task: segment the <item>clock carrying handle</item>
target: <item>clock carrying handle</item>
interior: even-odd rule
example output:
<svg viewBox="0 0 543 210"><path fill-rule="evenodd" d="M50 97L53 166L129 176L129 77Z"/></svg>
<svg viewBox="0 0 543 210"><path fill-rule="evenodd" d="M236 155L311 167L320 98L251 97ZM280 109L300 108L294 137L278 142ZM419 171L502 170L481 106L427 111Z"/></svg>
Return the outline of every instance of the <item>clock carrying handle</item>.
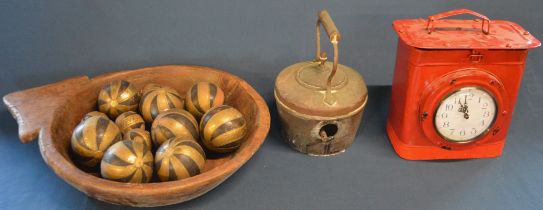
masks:
<svg viewBox="0 0 543 210"><path fill-rule="evenodd" d="M477 17L483 20L482 21L481 29L484 34L489 34L490 30L490 26L491 22L489 18L484 15L468 9L456 9L458 10L453 10L436 14L428 17L427 26L426 28L428 32L428 35L432 33L434 29L434 22L441 19L453 16L464 14L469 14Z"/></svg>
<svg viewBox="0 0 543 210"><path fill-rule="evenodd" d="M332 44L334 52L333 67L331 72L327 80L327 89L325 97L325 102L329 104L335 103L335 101L331 95L331 86L332 80L336 73L338 66L339 55L338 54L338 45L341 38L339 31L336 26L329 14L326 10L321 10L318 15L316 26L316 60L321 62L323 65L327 59L326 53L322 52L321 55L320 34L320 25L322 25L327 33L331 44Z"/></svg>

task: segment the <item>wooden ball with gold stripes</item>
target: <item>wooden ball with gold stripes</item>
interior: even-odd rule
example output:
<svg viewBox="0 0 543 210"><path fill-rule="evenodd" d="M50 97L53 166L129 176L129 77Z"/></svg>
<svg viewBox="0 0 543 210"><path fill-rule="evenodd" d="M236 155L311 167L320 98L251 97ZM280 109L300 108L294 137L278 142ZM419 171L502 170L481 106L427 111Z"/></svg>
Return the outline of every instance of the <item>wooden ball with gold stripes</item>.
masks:
<svg viewBox="0 0 543 210"><path fill-rule="evenodd" d="M230 152L237 149L240 145L246 133L247 129L246 121L242 114L236 109L227 105L221 105L213 108L203 115L200 124L200 131L201 139L205 147L213 152L224 153Z"/></svg>
<svg viewBox="0 0 543 210"><path fill-rule="evenodd" d="M159 114L153 122L151 129L151 133L153 142L156 147L158 147L164 142L169 139L179 137L185 139L191 139L197 141L199 138L198 124L195 118L188 112L184 110L180 109L172 109Z"/></svg>
<svg viewBox="0 0 543 210"><path fill-rule="evenodd" d="M84 115L83 119L80 121L82 122L91 117L96 116L105 117L103 118L109 119L109 117L105 114L101 112L97 111L92 111Z"/></svg>
<svg viewBox="0 0 543 210"><path fill-rule="evenodd" d="M194 176L200 174L204 169L206 158L205 153L200 145L193 140L180 138L173 138L161 144L156 153L155 163L156 173L161 181L171 181L178 180Z"/></svg>
<svg viewBox="0 0 543 210"><path fill-rule="evenodd" d="M150 181L153 174L153 155L150 148L142 142L127 140L123 140L112 145L106 152L101 162L100 169L102 177L111 180L120 182L141 183L146 183Z"/></svg>
<svg viewBox="0 0 543 210"><path fill-rule="evenodd" d="M146 92L145 92L140 102L140 113L145 121L145 122L150 123L162 112L171 109L177 108L182 109L184 105L184 103L178 92L170 88L166 87L154 87Z"/></svg>
<svg viewBox="0 0 543 210"><path fill-rule="evenodd" d="M146 130L139 128L135 128L137 129L132 129L124 133L124 139L127 140L138 141L144 143L150 148L152 147L152 141L150 135L150 133Z"/></svg>
<svg viewBox="0 0 543 210"><path fill-rule="evenodd" d="M71 139L71 148L75 157L76 162L85 167L92 168L97 167L105 152L110 145L121 140L121 131L115 123L105 117L95 116L87 119L75 127Z"/></svg>
<svg viewBox="0 0 543 210"><path fill-rule="evenodd" d="M145 123L143 119L140 115L133 111L129 111L121 114L115 119L115 122L119 127L123 133L125 133L130 130L133 129L138 128L145 129Z"/></svg>
<svg viewBox="0 0 543 210"><path fill-rule="evenodd" d="M199 120L205 112L214 107L222 105L224 102L224 93L221 88L216 85L212 83L206 82L199 82L194 85L187 91L186 96L185 106L187 111L194 115Z"/></svg>
<svg viewBox="0 0 543 210"><path fill-rule="evenodd" d="M135 87L130 83L124 80L118 80L110 83L104 86L101 90L98 97L98 107L99 111L105 113L112 119L114 119L120 114L127 111L135 111L137 110L140 97Z"/></svg>
<svg viewBox="0 0 543 210"><path fill-rule="evenodd" d="M153 90L160 89L161 87L161 86L155 83L149 83L147 84L143 87L141 92L142 94L142 95L148 92Z"/></svg>

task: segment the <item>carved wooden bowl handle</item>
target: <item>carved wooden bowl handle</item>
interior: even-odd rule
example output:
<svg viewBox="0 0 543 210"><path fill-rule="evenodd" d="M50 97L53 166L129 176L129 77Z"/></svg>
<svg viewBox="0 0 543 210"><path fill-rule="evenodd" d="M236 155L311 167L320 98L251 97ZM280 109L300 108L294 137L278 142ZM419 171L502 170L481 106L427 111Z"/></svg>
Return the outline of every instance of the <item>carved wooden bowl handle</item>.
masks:
<svg viewBox="0 0 543 210"><path fill-rule="evenodd" d="M51 124L54 111L64 104L67 94L75 89L90 81L87 76L79 76L55 83L43 86L15 92L8 94L3 97L3 101L12 115L16 120L18 124L19 137L22 143L27 143L37 138L41 129Z"/></svg>

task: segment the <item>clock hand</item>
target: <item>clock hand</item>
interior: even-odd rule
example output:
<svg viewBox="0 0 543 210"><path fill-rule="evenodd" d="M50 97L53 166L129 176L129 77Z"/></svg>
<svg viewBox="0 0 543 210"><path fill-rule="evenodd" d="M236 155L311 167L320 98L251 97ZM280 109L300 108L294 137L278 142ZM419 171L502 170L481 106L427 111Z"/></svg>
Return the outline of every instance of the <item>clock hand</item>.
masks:
<svg viewBox="0 0 543 210"><path fill-rule="evenodd" d="M465 112L463 111L464 107L460 101L459 99L458 104L461 106L458 108L458 112Z"/></svg>
<svg viewBox="0 0 543 210"><path fill-rule="evenodd" d="M465 119L469 119L469 114L468 114L469 112L467 102L467 94L465 97L465 101L464 105L463 109L464 107L464 117Z"/></svg>

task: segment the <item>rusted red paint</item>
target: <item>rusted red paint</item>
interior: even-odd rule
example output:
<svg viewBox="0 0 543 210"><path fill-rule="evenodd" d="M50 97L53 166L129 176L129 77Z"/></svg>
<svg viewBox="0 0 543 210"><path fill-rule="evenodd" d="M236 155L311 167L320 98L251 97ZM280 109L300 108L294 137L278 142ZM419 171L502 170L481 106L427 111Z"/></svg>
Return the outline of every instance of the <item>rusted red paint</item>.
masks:
<svg viewBox="0 0 543 210"><path fill-rule="evenodd" d="M500 20L490 20L485 16L467 9L460 9L434 15L426 19L395 20L393 26L399 37L390 108L387 125L387 132L394 148L400 157L411 160L452 159L479 158L496 157L501 155L513 111L523 72L528 50L540 46L540 42L520 26L512 22ZM442 98L453 91L466 86L477 86L494 95L497 106L497 114L494 123L486 134L469 143L456 143L448 141L438 135L432 122L436 108ZM471 14L480 18L475 20L440 20L443 18L459 14Z"/></svg>
<svg viewBox="0 0 543 210"><path fill-rule="evenodd" d="M501 20L490 20L484 16L469 10L461 9L438 14L431 16L427 19L415 19L397 20L393 22L393 26L401 40L411 47L425 49L528 49L540 46L541 42L534 37L527 31L517 24L509 21ZM476 16L484 18L471 20L453 20L451 19L443 20L440 18L461 14L468 14L468 11ZM485 34L488 27L489 33Z"/></svg>

